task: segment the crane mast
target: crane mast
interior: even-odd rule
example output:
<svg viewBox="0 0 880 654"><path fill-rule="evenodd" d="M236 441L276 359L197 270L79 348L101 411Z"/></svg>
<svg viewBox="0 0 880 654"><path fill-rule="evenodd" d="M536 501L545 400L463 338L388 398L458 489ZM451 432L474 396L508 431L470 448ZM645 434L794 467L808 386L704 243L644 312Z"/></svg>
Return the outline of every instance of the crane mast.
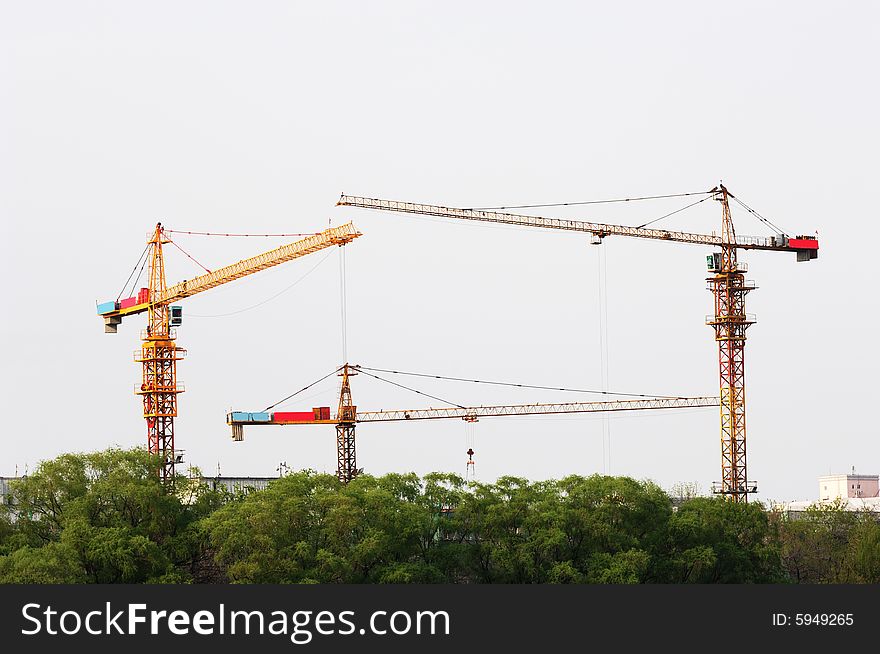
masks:
<svg viewBox="0 0 880 654"><path fill-rule="evenodd" d="M719 252L709 256L709 270L715 275L707 280L714 297L714 314L706 318L706 323L714 328L719 354L721 457L721 481L713 485L713 490L738 502L747 502L749 493L757 492L756 484L747 480L746 448L745 344L747 328L756 321L745 310L745 296L756 287L744 278L745 265L737 262L737 249L789 252L796 253L798 262L814 260L818 255L818 239L811 236L788 236L780 233L769 237L736 236L729 205L730 194L726 186L720 185L708 192L722 204L722 229L720 235L673 231L525 215L479 209L453 208L444 206L356 196L342 195L336 205L467 220L590 233L599 243L605 236L624 236L721 247Z"/></svg>
<svg viewBox="0 0 880 654"><path fill-rule="evenodd" d="M714 299L714 314L706 321L714 328L719 354L721 457L721 481L712 488L717 493L727 495L737 502L746 502L750 493L757 492L757 485L747 479L746 439L745 351L746 331L756 320L745 311L745 296L756 287L744 278L745 267L738 263L736 247L728 245L735 242L735 232L730 210L727 190L722 184L720 194L715 197L722 205L722 240L720 256L713 256L712 269L716 274L707 280Z"/></svg>
<svg viewBox="0 0 880 654"><path fill-rule="evenodd" d="M338 421L336 425L337 453L337 476L341 483L349 483L359 472L356 465L356 453L355 426L357 419L356 407L352 401L350 382L350 376L357 374L346 362L340 373L342 381L337 417Z"/></svg>
<svg viewBox="0 0 880 654"><path fill-rule="evenodd" d="M166 292L166 280L162 245L169 242L159 222L150 241L148 326L143 336L142 346L136 360L142 364L142 382L137 394L142 396L143 416L147 425L148 452L159 459L159 477L163 483L168 483L173 477L177 458L174 441L174 419L177 415L177 396L182 390L177 383L177 363L185 354L185 349L176 346L175 335L169 325L169 306L153 300Z"/></svg>

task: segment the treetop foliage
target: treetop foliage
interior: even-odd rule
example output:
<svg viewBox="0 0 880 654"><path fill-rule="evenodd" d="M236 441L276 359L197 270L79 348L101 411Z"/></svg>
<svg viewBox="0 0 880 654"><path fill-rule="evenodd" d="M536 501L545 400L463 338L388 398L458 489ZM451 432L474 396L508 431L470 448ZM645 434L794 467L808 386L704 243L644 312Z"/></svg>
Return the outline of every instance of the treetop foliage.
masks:
<svg viewBox="0 0 880 654"><path fill-rule="evenodd" d="M517 477L503 477L492 483L467 483L456 474L361 476L344 486L333 476L305 470L276 479L264 491L233 494L213 490L201 481L179 477L172 493L167 493L154 473L156 461L140 450L111 450L86 454L66 454L42 464L34 474L13 483L12 510L0 515L0 583L629 583L681 583L880 582L880 527L870 516L843 511L841 507L815 508L803 520L789 520L754 503L738 505L721 498L689 497L676 503L654 482L598 475L533 482Z"/></svg>

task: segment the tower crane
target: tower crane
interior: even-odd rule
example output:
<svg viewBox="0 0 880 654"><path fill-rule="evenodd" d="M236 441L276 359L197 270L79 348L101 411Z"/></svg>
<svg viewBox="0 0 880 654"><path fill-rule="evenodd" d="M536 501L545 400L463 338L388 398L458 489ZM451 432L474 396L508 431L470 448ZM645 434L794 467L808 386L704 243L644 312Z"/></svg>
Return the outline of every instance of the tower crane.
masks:
<svg viewBox="0 0 880 654"><path fill-rule="evenodd" d="M713 485L713 490L738 502L747 502L749 493L757 492L757 484L748 480L746 462L746 433L745 352L746 331L755 321L754 316L745 312L745 296L755 288L754 282L743 277L748 268L736 259L738 249L796 253L798 263L817 259L819 244L816 236L778 234L768 237L736 236L728 199L734 197L723 184L706 192L722 206L722 226L720 236L642 227L635 227L515 214L488 210L453 208L435 205L342 195L337 205L421 215L590 233L593 243L599 244L606 236L622 236L714 246L721 250L707 256L708 270L713 275L706 280L714 298L714 315L706 317L706 324L713 328L719 353L721 456L721 481Z"/></svg>
<svg viewBox="0 0 880 654"><path fill-rule="evenodd" d="M335 245L343 246L361 235L351 223L332 228L196 277L168 287L166 281L163 245L172 242L160 222L148 239L146 252L149 265L149 286L141 289L137 296L119 301L110 301L98 304L97 311L104 321L105 333L116 333L124 317L142 313L148 313L147 329L142 333L142 346L135 354L135 361L142 363L142 380L135 392L142 397L143 413L147 426L148 452L159 457L159 476L164 484L173 479L175 464L181 462L175 452L174 418L178 416L177 395L185 390L177 381L177 363L187 352L176 344L176 332L171 328L182 324L182 307L172 305L180 300L280 264Z"/></svg>
<svg viewBox="0 0 880 654"><path fill-rule="evenodd" d="M332 416L330 407L315 407L309 412L253 412L233 411L227 414L227 422L231 427L233 441L243 441L244 427L267 425L335 425L337 436L337 476L341 483L348 483L362 471L356 465L355 430L357 423L405 421L458 418L470 423L484 417L539 415L705 407L719 405L719 397L647 397L643 399L537 404L411 409L359 412L352 400L350 380L362 367L346 363L336 371L342 379L338 409ZM475 452L470 449L468 454L471 458Z"/></svg>

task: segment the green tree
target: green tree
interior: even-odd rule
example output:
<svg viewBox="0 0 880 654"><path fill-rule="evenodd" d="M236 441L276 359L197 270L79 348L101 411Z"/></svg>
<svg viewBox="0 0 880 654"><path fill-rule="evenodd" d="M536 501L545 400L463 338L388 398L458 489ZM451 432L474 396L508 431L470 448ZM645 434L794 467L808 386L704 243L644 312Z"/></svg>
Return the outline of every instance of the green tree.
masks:
<svg viewBox="0 0 880 654"><path fill-rule="evenodd" d="M533 482L517 477L503 477L492 483L467 483L458 475L434 473L421 478L414 474L362 475L344 486L333 476L304 470L273 481L266 490L232 496L212 491L196 480L179 478L169 494L155 475L156 461L141 451L110 450L88 454L68 454L44 463L34 474L13 484L17 520L0 515L0 583L148 583L201 581L245 583L755 583L784 581L880 583L880 528L872 514L844 511L842 506L813 507L802 520L787 520L755 503L737 504L718 498L680 498L675 502L653 482L598 475Z"/></svg>
<svg viewBox="0 0 880 654"><path fill-rule="evenodd" d="M387 475L381 478L363 475L343 486L333 476L301 471L276 480L265 490L224 506L204 522L219 563L224 566L231 581L239 583L379 582L402 583L441 581L443 577L432 556L438 529L435 503L442 502L441 477L435 477L429 482L430 496L424 496L422 481L415 475Z"/></svg>
<svg viewBox="0 0 880 654"><path fill-rule="evenodd" d="M534 581L538 573L536 557L525 547L530 535L529 522L534 516L538 504L553 492L552 488L539 484L529 484L527 480L514 477L502 477L494 484L473 484L469 493L465 494L454 511L453 529L461 536L462 558L465 580L486 583L528 583Z"/></svg>
<svg viewBox="0 0 880 654"><path fill-rule="evenodd" d="M783 566L791 580L798 583L877 583L880 579L880 529L872 513L847 510L842 499L829 503L811 506L797 519L785 519L780 515L774 516L777 521Z"/></svg>
<svg viewBox="0 0 880 654"><path fill-rule="evenodd" d="M263 491L246 495L220 508L204 521L204 528L217 561L224 567L229 580L238 583L281 583L320 581L317 568L327 538L323 528L332 498L340 485L335 477L303 471L283 477L273 482Z"/></svg>
<svg viewBox="0 0 880 654"><path fill-rule="evenodd" d="M780 563L779 547L764 508L759 503L737 503L720 498L696 498L683 503L669 520L668 546L655 570L654 580L675 583L770 583L784 580Z"/></svg>
<svg viewBox="0 0 880 654"><path fill-rule="evenodd" d="M662 540L672 507L668 496L656 485L631 479L595 475L588 478L573 476L557 481L530 483L523 479L510 477L501 478L494 484L475 484L456 509L454 522L462 547L461 557L465 580L493 583L638 583L646 580L653 551Z"/></svg>
<svg viewBox="0 0 880 654"><path fill-rule="evenodd" d="M112 449L88 454L66 454L44 463L31 475L15 482L12 489L17 515L13 535L6 539L16 546L0 559L0 582L61 582L132 583L188 580L191 566L203 548L196 522L220 501L217 494L202 488L195 491L196 482L183 478L176 480L175 493L167 493L155 473L157 461L142 451ZM188 492L190 501L181 501Z"/></svg>
<svg viewBox="0 0 880 654"><path fill-rule="evenodd" d="M853 575L853 582L875 584L880 583L880 527L873 516L867 516L855 529L851 536L851 550L849 558L849 566Z"/></svg>
<svg viewBox="0 0 880 654"><path fill-rule="evenodd" d="M7 553L8 543L11 537L14 533L14 528L12 524L11 517L7 506L1 503L0 504L0 554Z"/></svg>
<svg viewBox="0 0 880 654"><path fill-rule="evenodd" d="M39 547L22 546L5 556L0 556L0 583L35 584L65 584L84 583L88 582L74 554L66 545L53 542Z"/></svg>

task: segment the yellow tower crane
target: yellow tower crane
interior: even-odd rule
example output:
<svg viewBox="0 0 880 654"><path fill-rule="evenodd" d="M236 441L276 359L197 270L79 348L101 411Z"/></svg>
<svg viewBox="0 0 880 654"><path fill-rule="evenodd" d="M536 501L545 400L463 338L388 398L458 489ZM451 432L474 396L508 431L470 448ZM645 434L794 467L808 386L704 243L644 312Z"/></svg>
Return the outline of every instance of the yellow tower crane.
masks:
<svg viewBox="0 0 880 654"><path fill-rule="evenodd" d="M357 468L355 446L355 429L357 423L410 421L457 418L469 423L477 422L479 418L608 412L708 407L719 405L719 397L702 396L696 397L644 396L639 399L627 400L619 399L589 402L569 402L482 406L474 407L457 406L446 408L403 409L388 411L359 411L353 402L350 384L351 377L360 373L375 377L369 371L373 369L346 363L334 372L342 378L342 382L337 412L333 416L330 407L314 407L311 411L289 412L255 412L233 411L227 414L227 424L231 425L233 441L243 441L245 427L265 425L308 425L323 424L335 426L337 435L337 476L340 482L347 483L356 477L362 470ZM467 453L472 464L473 449L469 449Z"/></svg>
<svg viewBox="0 0 880 654"><path fill-rule="evenodd" d="M171 286L166 285L163 245L171 242L160 222L147 242L147 260L149 264L149 287L141 290L138 296L120 301L110 301L99 304L97 309L105 324L105 333L116 333L118 326L126 316L142 313L148 313L147 329L142 333L142 348L135 353L135 360L142 364L142 381L135 393L142 396L144 417L147 424L148 452L158 456L160 463L159 475L164 484L173 479L175 463L181 462L175 452L174 418L178 415L177 397L184 389L177 381L177 363L185 354L185 350L177 346L174 328L182 322L182 308L171 304L183 299L263 270L335 245L343 246L361 235L351 223L332 228Z"/></svg>
<svg viewBox="0 0 880 654"><path fill-rule="evenodd" d="M635 227L515 214L490 210L453 208L435 205L345 195L341 195L338 205L430 216L590 233L594 244L599 244L605 236L625 236L719 247L720 251L708 256L709 288L713 293L715 313L705 320L714 330L719 349L721 452L721 481L714 486L715 492L729 496L735 501L747 501L749 493L757 492L757 484L748 480L746 464L746 410L744 352L747 328L754 323L754 316L745 312L745 295L756 287L743 277L747 267L737 260L737 249L796 253L798 262L814 260L818 255L818 239L813 236L791 236L779 233L769 237L736 236L728 200L735 197L722 184L704 193L722 204L722 227L720 236L649 228L645 226ZM750 212L757 214L740 202Z"/></svg>

